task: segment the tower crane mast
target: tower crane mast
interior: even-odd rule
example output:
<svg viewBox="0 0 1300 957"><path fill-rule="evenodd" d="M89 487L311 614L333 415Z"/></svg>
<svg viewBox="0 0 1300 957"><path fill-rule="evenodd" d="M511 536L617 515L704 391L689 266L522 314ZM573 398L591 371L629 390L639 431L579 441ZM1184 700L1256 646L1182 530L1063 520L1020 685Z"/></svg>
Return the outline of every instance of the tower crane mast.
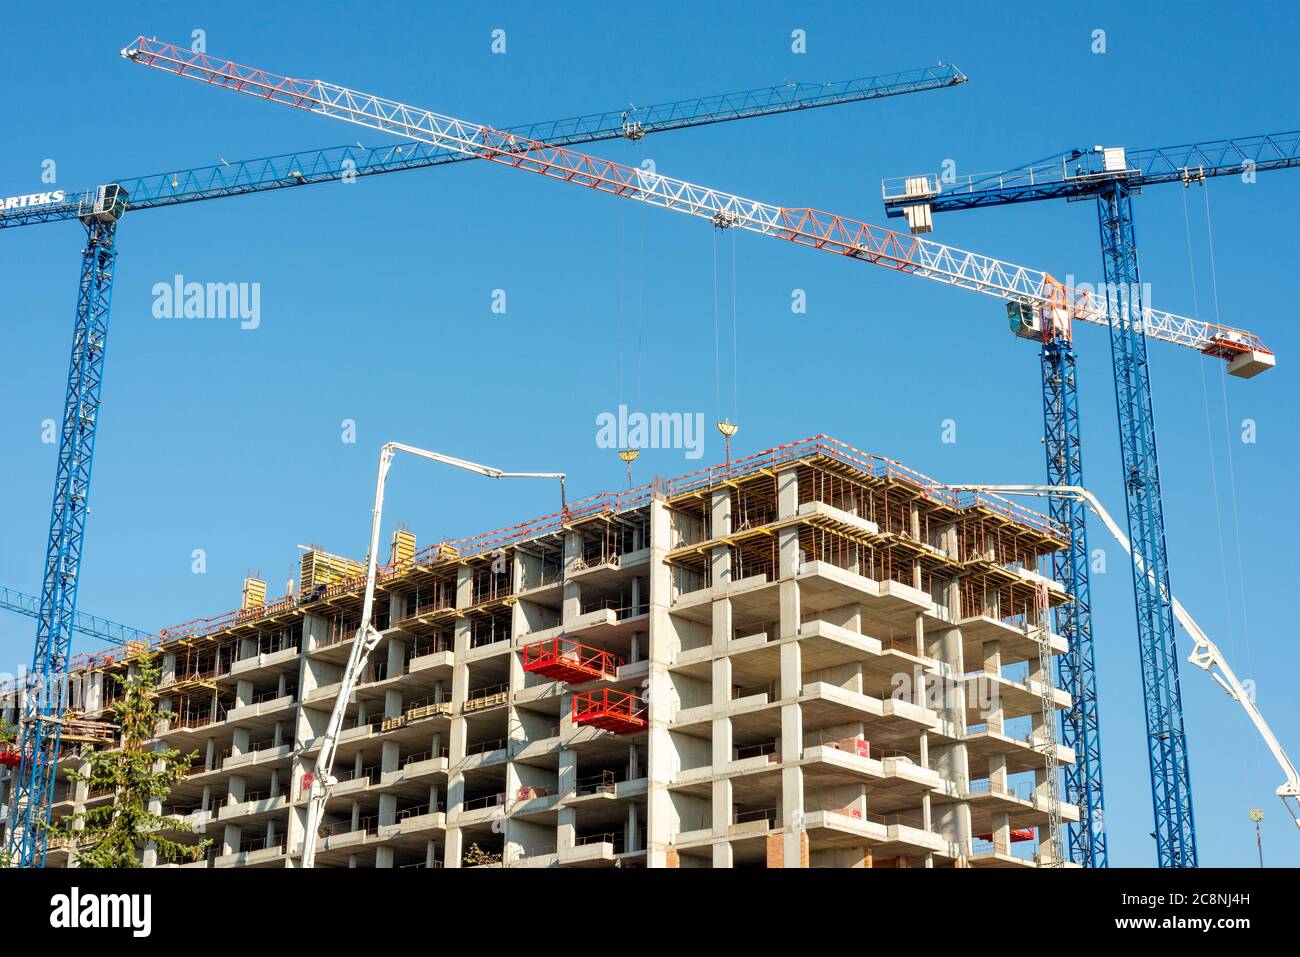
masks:
<svg viewBox="0 0 1300 957"><path fill-rule="evenodd" d="M930 233L934 213L1053 199L1095 200L1099 219L1105 295L1118 321L1111 325L1111 348L1129 533L1137 558L1150 573L1133 577L1158 863L1164 867L1196 867L1197 854L1188 752L1183 719L1166 542L1149 365L1141 319L1145 314L1131 201L1144 187L1174 182L1190 185L1212 177L1256 174L1300 165L1300 132L1292 131L1174 146L1132 150L1094 146L1007 171L964 177L950 184L931 174L888 179L881 184L887 215L906 218L913 233ZM1086 823L1101 812L1100 736L1095 706L1090 608L1085 600L1063 613L1062 627L1072 648L1059 666L1063 681L1078 689L1082 707L1063 717L1067 737L1079 738L1084 759L1066 771L1067 789L1082 796L1084 811L1080 827L1071 829L1072 847L1095 865L1104 865L1104 847L1089 847ZM1040 330L1013 317L1013 327L1021 335L1040 338L1048 481L1065 486L1083 486L1082 448L1078 414L1076 361L1069 331L1043 323ZM1068 560L1057 563L1057 578L1077 596L1090 594L1085 511L1079 499L1052 498L1049 504L1052 517L1066 524L1072 536ZM1228 360L1227 373L1247 379L1273 366L1272 357L1246 350L1228 356L1229 343L1210 341L1201 351Z"/></svg>

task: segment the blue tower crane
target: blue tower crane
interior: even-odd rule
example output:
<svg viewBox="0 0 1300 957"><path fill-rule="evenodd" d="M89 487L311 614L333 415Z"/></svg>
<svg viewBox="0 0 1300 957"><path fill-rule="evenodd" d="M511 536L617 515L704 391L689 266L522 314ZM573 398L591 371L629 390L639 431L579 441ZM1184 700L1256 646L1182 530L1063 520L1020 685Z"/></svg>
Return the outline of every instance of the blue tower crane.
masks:
<svg viewBox="0 0 1300 957"><path fill-rule="evenodd" d="M1150 380L1143 321L1148 305L1142 299L1131 199L1146 186L1174 182L1190 185L1212 176L1245 175L1300 165L1300 132L1294 131L1152 149L1094 148L1073 151L1022 167L947 183L932 175L887 180L881 185L888 216L906 217L914 233L930 232L933 213L1053 199L1095 199L1099 217L1106 295L1111 314L1121 318L1109 325L1129 534L1135 557L1133 577L1158 861L1161 867L1195 867L1197 856L1187 745L1183 720ZM1069 641L1069 652L1058 659L1058 676L1074 697L1073 709L1062 716L1063 737L1080 758L1065 773L1066 792L1081 808L1081 821L1069 829L1073 859L1087 866L1106 866L1099 720L1093 648L1085 507L1064 497L1051 502L1052 516L1071 529L1071 548L1057 558L1054 573L1077 599L1058 612L1058 627ZM1075 359L1069 326L1014 310L1013 327L1021 336L1040 338L1047 477L1053 485L1084 485ZM1246 379L1272 366L1255 353L1212 342L1201 351L1228 360L1228 372Z"/></svg>
<svg viewBox="0 0 1300 957"><path fill-rule="evenodd" d="M73 619L72 628L75 632L116 645L123 645L128 642L148 640L152 633L91 614L77 611ZM40 616L40 598L5 586L0 586L0 608L38 620Z"/></svg>
<svg viewBox="0 0 1300 957"><path fill-rule="evenodd" d="M57 190L0 198L0 228L78 219L86 230L64 414L31 673L34 694L29 694L22 724L22 763L14 792L8 842L15 865L43 867L46 843L44 825L49 821L64 706L61 678L67 671L86 521L116 258L116 224L126 212L437 165L470 159L465 154L416 141L376 148L338 147L119 180L83 192ZM618 138L637 140L652 133L945 88L965 83L967 78L956 66L942 65L831 83L798 83L591 114L510 128L516 135L568 146Z"/></svg>

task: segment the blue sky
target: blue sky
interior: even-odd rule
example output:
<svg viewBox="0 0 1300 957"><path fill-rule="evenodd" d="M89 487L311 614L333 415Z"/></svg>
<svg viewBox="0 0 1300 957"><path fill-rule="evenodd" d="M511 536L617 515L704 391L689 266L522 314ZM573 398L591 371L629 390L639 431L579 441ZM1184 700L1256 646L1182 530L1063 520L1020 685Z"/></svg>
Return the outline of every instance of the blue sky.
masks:
<svg viewBox="0 0 1300 957"><path fill-rule="evenodd" d="M395 439L514 469L567 469L574 496L622 485L623 463L595 442L597 415L624 402L648 411L720 412L740 421L737 455L822 431L948 481L1035 482L1043 477L1037 350L1009 335L999 301L746 234L734 237L739 381L714 380L714 296L730 319L733 236L720 237L715 287L712 230L701 222L484 164L464 165L139 213L124 219L80 608L151 629L235 607L243 575L259 570L279 593L302 543L362 555L378 445ZM212 54L302 77L316 77L497 126L796 80L833 80L951 61L972 79L955 89L604 144L591 152L780 205L811 206L883 224L879 180L956 163L958 173L1000 169L1081 145L1154 146L1296 128L1300 105L1293 63L1300 16L1294 3L1234 11L1220 4L1146 5L927 5L925 11L827 4L797 11L782 3L565 8L526 5L316 2L310 13L258 4L73 4L57 43L11 44L0 65L6 124L0 195L38 191L43 160L55 160L59 185L72 190L127 176L384 137L130 66L116 52L140 32L184 44L200 28ZM1151 349L1173 589L1257 688L1259 704L1292 753L1300 753L1293 603L1296 562L1296 295L1300 173L1209 183L1214 269L1222 321L1258 332L1280 358L1276 371L1252 381L1224 380L1220 363L1170 345ZM8 318L3 380L0 584L38 592L56 447L41 442L41 421L60 418L82 232L70 223L7 230L0 238L0 312ZM1282 777L1237 707L1190 665L1182 678L1203 864L1254 864L1250 806L1264 807L1267 862L1295 864L1300 842L1272 792ZM1107 573L1094 578L1108 817L1113 864L1147 865L1155 861L1129 571L1110 547ZM1100 278L1096 215L1091 203L1013 207L938 218L935 239L1087 281ZM394 470L386 516L411 525L422 543L484 531L554 509L550 485L500 485L408 460ZM1135 200L1142 268L1156 306L1186 315L1215 319L1204 191L1165 185ZM1117 513L1122 509L1109 348L1103 329L1078 333L1088 482ZM261 325L152 318L152 287L180 273L188 280L261 283ZM7 670L30 659L31 621L0 616L0 659ZM637 477L681 474L702 464L667 449L642 454ZM47 35L50 14L36 8L5 12L9 37ZM806 290L807 314L791 314L792 290ZM792 30L806 31L807 53L791 52ZM191 572L193 549L205 550L206 574ZM957 442L941 442L944 419L956 420ZM506 30L506 54L489 48L496 28ZM506 290L506 315L491 311L495 289ZM356 443L341 441L343 419L356 421ZM1241 442L1243 419L1255 421L1257 442ZM1106 30L1106 53L1092 53L1095 29ZM711 432L703 462L722 458Z"/></svg>

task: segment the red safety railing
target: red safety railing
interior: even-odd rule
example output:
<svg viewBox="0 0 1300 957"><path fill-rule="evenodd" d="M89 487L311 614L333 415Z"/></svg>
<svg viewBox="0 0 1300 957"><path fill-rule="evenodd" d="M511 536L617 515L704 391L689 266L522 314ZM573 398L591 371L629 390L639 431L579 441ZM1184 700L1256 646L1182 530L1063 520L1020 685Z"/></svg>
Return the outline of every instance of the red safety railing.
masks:
<svg viewBox="0 0 1300 957"><path fill-rule="evenodd" d="M538 536L556 532L586 518L626 511L647 505L656 494L671 497L713 486L723 481L771 469L817 455L834 459L876 478L897 480L911 485L925 498L959 509L980 507L1066 541L1069 533L1061 524L1008 499L987 492L959 491L891 459L875 456L826 435L816 435L691 473L620 492L606 492L572 502L561 511L468 538L441 542L417 552L413 559L402 560L378 569L378 583L406 574L416 565L428 565L453 555L460 559L486 554ZM69 672L99 669L145 650L155 650L167 641L215 634L258 617L296 609L300 595L289 594L256 609L241 608L210 618L193 620L166 629L144 641L90 655L77 655L69 662ZM365 585L364 574L329 586L317 599L327 599L354 592L359 594ZM0 692L14 690L12 682L0 686Z"/></svg>
<svg viewBox="0 0 1300 957"><path fill-rule="evenodd" d="M601 679L611 679L616 676L618 668L625 664L625 659L612 653L586 646L568 638L556 637L526 645L523 649L523 671L537 673L556 680L571 683L578 683Z"/></svg>
<svg viewBox="0 0 1300 957"><path fill-rule="evenodd" d="M645 730L648 724L648 706L644 700L630 693L611 689L601 689L574 695L571 700L571 717L575 724L594 727L620 734L627 734Z"/></svg>

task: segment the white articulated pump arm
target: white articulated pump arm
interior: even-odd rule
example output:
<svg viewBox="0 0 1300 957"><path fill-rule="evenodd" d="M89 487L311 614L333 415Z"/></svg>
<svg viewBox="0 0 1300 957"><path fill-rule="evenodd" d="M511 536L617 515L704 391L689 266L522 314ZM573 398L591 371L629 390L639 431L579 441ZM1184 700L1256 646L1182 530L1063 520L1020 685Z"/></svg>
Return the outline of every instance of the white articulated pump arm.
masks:
<svg viewBox="0 0 1300 957"><path fill-rule="evenodd" d="M340 684L312 774L303 778L310 794L300 866L313 868L318 833L330 792L337 783L332 771L337 745L350 699L382 634L373 627L373 612L378 565L378 551L386 477L396 452L403 452L462 469L493 479L516 478L559 479L563 509L565 473L541 473L509 472L396 442L391 442L381 447L368 553L366 564L366 580L361 620Z"/></svg>
<svg viewBox="0 0 1300 957"><path fill-rule="evenodd" d="M1193 639L1193 648L1187 660L1208 673L1245 711L1283 771L1286 781L1275 790L1296 823L1300 827L1300 775L1255 704L1252 696L1238 678L1219 649L1174 596L1169 596L1176 619ZM1103 523L1133 561L1140 572L1149 575L1140 557L1133 554L1128 538L1095 496L1085 488L1073 486L1025 485L963 485L956 488L1012 495L1051 496L1076 499L1083 502Z"/></svg>

